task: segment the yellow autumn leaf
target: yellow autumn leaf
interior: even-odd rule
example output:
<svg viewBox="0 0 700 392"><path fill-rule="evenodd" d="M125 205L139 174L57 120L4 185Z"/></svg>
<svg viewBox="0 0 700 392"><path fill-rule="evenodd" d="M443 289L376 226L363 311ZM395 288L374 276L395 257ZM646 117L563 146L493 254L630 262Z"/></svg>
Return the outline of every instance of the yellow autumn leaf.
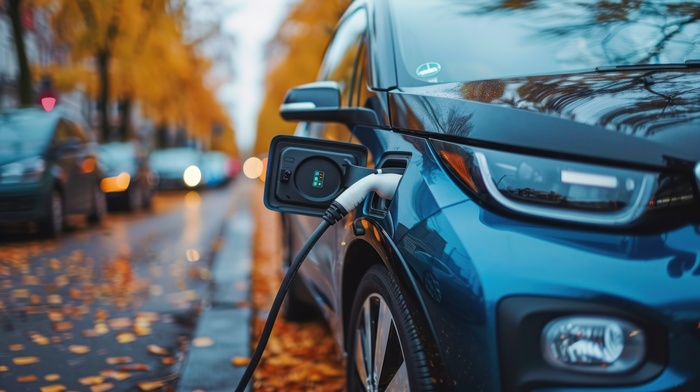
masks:
<svg viewBox="0 0 700 392"><path fill-rule="evenodd" d="M51 382L59 380L62 377L58 374L48 374L44 376L44 380L47 381Z"/></svg>
<svg viewBox="0 0 700 392"><path fill-rule="evenodd" d="M65 386L57 384L53 385L52 385L40 387L40 391L43 392L62 392L68 390Z"/></svg>
<svg viewBox="0 0 700 392"><path fill-rule="evenodd" d="M27 365L36 363L40 362L40 358L33 356L29 356L25 357L17 357L13 358L13 363L16 365Z"/></svg>
<svg viewBox="0 0 700 392"><path fill-rule="evenodd" d="M87 377L83 377L78 379L78 382L83 385L98 385L104 383L104 377L100 376L89 376Z"/></svg>
<svg viewBox="0 0 700 392"><path fill-rule="evenodd" d="M71 353L78 354L85 354L91 351L90 347L89 346L81 345L70 345L69 344L68 349Z"/></svg>

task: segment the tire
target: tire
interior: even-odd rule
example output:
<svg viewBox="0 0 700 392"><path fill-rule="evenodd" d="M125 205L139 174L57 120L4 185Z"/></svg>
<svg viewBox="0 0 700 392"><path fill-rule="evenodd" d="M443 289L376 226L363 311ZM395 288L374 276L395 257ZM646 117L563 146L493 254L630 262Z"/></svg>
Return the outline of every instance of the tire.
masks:
<svg viewBox="0 0 700 392"><path fill-rule="evenodd" d="M106 215L107 211L107 206L106 197L98 185L93 185L93 199L91 208L90 212L87 217L88 222L92 224L96 224L101 223Z"/></svg>
<svg viewBox="0 0 700 392"><path fill-rule="evenodd" d="M137 211L143 208L144 195L140 184L136 183L127 190L127 199L126 197L127 209L130 211Z"/></svg>
<svg viewBox="0 0 700 392"><path fill-rule="evenodd" d="M65 214L62 194L57 189L53 189L49 195L47 200L48 214L37 222L39 235L44 238L57 238L62 235L65 225Z"/></svg>
<svg viewBox="0 0 700 392"><path fill-rule="evenodd" d="M430 391L434 388L431 377L431 372L416 325L410 314L406 298L402 293L394 277L383 266L375 265L364 275L359 285L352 308L349 327L346 334L348 355L347 364L347 391Z"/></svg>

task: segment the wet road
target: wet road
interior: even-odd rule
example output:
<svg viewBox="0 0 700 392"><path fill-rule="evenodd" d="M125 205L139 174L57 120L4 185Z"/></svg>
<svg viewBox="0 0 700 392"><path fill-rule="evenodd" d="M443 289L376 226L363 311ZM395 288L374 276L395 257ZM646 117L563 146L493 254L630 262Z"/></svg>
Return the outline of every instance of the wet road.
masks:
<svg viewBox="0 0 700 392"><path fill-rule="evenodd" d="M58 241L43 241L6 229L0 233L0 391L105 391L162 390L175 383L188 346L208 343L190 340L199 310L203 307L210 280L210 261L221 245L221 228L241 193L235 182L226 187L198 192L170 192L156 194L152 211L135 213L111 212L103 225L92 227L79 220L73 220L71 229Z"/></svg>

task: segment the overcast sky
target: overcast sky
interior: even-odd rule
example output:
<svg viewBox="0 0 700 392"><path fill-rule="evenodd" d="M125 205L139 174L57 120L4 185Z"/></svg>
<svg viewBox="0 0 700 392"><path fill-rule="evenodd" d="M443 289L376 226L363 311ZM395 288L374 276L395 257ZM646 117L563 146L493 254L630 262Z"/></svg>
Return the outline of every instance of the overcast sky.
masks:
<svg viewBox="0 0 700 392"><path fill-rule="evenodd" d="M239 5L225 18L224 29L235 37L236 43L233 55L235 67L234 81L221 87L217 93L223 104L228 107L236 132L238 146L244 153L252 148L255 138L256 127L258 112L262 99L262 86L265 70L264 45L274 34L289 8L297 0L229 0Z"/></svg>

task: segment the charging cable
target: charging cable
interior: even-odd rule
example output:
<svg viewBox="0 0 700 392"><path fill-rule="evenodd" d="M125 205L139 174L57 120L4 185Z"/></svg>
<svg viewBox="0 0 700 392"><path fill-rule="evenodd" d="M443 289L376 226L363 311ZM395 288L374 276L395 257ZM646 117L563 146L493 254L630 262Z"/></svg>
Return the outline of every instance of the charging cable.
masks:
<svg viewBox="0 0 700 392"><path fill-rule="evenodd" d="M375 173L362 178L349 187L337 197L325 213L321 222L302 247L291 264L285 275L271 307L256 348L244 373L236 388L236 392L244 392L245 389L258 365L270 336L285 296L298 270L310 251L326 230L358 206L370 192L374 192L380 197L387 200L392 200L402 175L392 173L382 173L382 169L377 169Z"/></svg>

